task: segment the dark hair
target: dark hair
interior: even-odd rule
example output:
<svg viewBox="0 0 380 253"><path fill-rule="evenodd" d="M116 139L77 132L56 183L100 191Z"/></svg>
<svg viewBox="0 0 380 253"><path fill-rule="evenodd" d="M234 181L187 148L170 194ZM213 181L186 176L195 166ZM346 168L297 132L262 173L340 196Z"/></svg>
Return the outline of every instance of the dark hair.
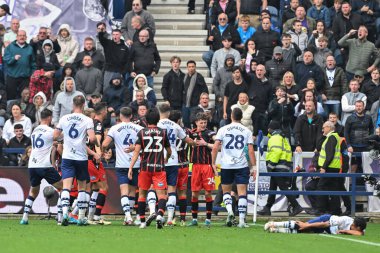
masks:
<svg viewBox="0 0 380 253"><path fill-rule="evenodd" d="M358 100L354 103L356 104L357 103L361 103L364 107L364 101L360 100Z"/></svg>
<svg viewBox="0 0 380 253"><path fill-rule="evenodd" d="M131 117L133 113L131 108L129 107L122 107L120 110L120 115L125 116L123 117L129 118Z"/></svg>
<svg viewBox="0 0 380 253"><path fill-rule="evenodd" d="M196 116L195 121L199 121L202 120L208 121L208 117L205 113L201 112L197 113Z"/></svg>
<svg viewBox="0 0 380 253"><path fill-rule="evenodd" d="M117 32L122 33L120 29L114 29L113 28L112 33Z"/></svg>
<svg viewBox="0 0 380 253"><path fill-rule="evenodd" d="M187 65L186 63L187 67L189 64L194 64L196 67L196 62L194 60L191 60L187 61Z"/></svg>
<svg viewBox="0 0 380 253"><path fill-rule="evenodd" d="M302 22L300 20L296 19L295 19L292 24L293 25L295 25L297 23L301 23L302 25Z"/></svg>
<svg viewBox="0 0 380 253"><path fill-rule="evenodd" d="M41 119L46 119L51 116L52 116L52 111L48 109L44 108L46 109L42 110L40 115Z"/></svg>
<svg viewBox="0 0 380 253"><path fill-rule="evenodd" d="M104 25L106 28L106 23L104 22L98 22L96 25L97 29L100 25Z"/></svg>
<svg viewBox="0 0 380 253"><path fill-rule="evenodd" d="M17 102L16 102L12 104L10 108L11 108L11 111L12 111L13 106L18 106L20 109L22 113L22 110L21 105ZM14 124L14 120L15 120L13 115L12 112L11 113L11 115L10 120L12 124Z"/></svg>
<svg viewBox="0 0 380 253"><path fill-rule="evenodd" d="M23 129L23 125L21 124L15 124L14 127L14 129Z"/></svg>
<svg viewBox="0 0 380 253"><path fill-rule="evenodd" d="M234 108L231 113L232 117L235 121L241 121L242 117L243 117L243 113L241 109L239 108Z"/></svg>
<svg viewBox="0 0 380 253"><path fill-rule="evenodd" d="M335 112L331 112L330 111L329 116L337 116L339 115Z"/></svg>
<svg viewBox="0 0 380 253"><path fill-rule="evenodd" d="M181 111L177 110L174 110L170 112L169 120L170 120L177 123L179 119L183 118L182 117L182 115Z"/></svg>
<svg viewBox="0 0 380 253"><path fill-rule="evenodd" d="M82 95L78 95L74 97L73 100L73 105L77 107L82 107L85 103L85 99Z"/></svg>
<svg viewBox="0 0 380 253"><path fill-rule="evenodd" d="M164 103L160 105L159 108L160 113L167 113L171 111L171 109L169 105L165 103Z"/></svg>
<svg viewBox="0 0 380 253"><path fill-rule="evenodd" d="M160 117L160 116L157 108L152 108L150 109L149 109L146 115L146 120L149 125L157 125L158 121L159 123Z"/></svg>
<svg viewBox="0 0 380 253"><path fill-rule="evenodd" d="M366 227L367 223L365 218L361 217L355 217L353 223L356 227L360 227L360 230L363 231L367 228Z"/></svg>
<svg viewBox="0 0 380 253"><path fill-rule="evenodd" d="M239 70L240 73L242 73L242 71L240 67L241 66L233 66L232 71L233 74L236 70Z"/></svg>
<svg viewBox="0 0 380 253"><path fill-rule="evenodd" d="M282 38L286 38L284 37L288 38L291 38L291 35L286 33L284 33L283 35L282 33Z"/></svg>
<svg viewBox="0 0 380 253"><path fill-rule="evenodd" d="M107 109L107 104L104 102L99 102L101 103L97 103L94 107L94 110L96 115L100 115L102 112L103 111Z"/></svg>
<svg viewBox="0 0 380 253"><path fill-rule="evenodd" d="M300 106L298 108L298 112L301 112L302 109L305 109L305 107L304 103L306 102L305 99L306 92L311 92L313 95L313 101L315 108L316 111L317 109L317 98L314 92L315 91L309 90L305 90L304 92L303 90L302 97L299 103L300 103Z"/></svg>

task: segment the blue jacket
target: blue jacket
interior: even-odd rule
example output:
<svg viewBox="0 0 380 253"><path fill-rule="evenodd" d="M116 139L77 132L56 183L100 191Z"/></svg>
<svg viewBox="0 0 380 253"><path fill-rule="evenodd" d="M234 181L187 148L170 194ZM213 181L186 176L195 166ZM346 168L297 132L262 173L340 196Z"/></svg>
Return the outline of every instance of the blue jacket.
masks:
<svg viewBox="0 0 380 253"><path fill-rule="evenodd" d="M34 53L33 49L30 45L26 43L24 47L21 48L14 40L8 47L6 47L3 59L6 66L6 74L14 78L25 77L29 78L36 69L36 62ZM15 59L15 55L21 55L20 59L18 60Z"/></svg>
<svg viewBox="0 0 380 253"><path fill-rule="evenodd" d="M312 18L316 20L322 20L324 21L327 28L330 28L332 24L331 25L331 20L330 11L327 7L323 5L320 10L317 10L317 9L314 4L312 7L308 9L307 14L307 16Z"/></svg>

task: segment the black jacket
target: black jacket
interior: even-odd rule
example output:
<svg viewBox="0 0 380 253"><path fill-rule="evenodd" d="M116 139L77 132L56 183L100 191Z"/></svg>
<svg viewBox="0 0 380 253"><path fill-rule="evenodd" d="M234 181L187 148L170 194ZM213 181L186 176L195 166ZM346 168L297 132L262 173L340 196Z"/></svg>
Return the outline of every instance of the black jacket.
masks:
<svg viewBox="0 0 380 253"><path fill-rule="evenodd" d="M298 117L295 124L294 128L295 140L296 146L301 146L303 151L314 151L319 141L322 136L322 132L323 120L322 116L317 114L313 116L311 124L308 122L308 118L306 114L303 114Z"/></svg>
<svg viewBox="0 0 380 253"><path fill-rule="evenodd" d="M133 43L138 42L139 40L138 38L140 31L145 30L147 30L149 34L149 40L152 42L154 42L154 34L152 30L149 25L145 23L146 24L143 24L141 28L136 30L133 36Z"/></svg>
<svg viewBox="0 0 380 253"><path fill-rule="evenodd" d="M136 74L143 74L150 77L153 71L157 74L160 68L161 63L161 59L155 43L149 41L147 44L143 44L138 41L133 44L131 48L130 55L130 61L133 67L132 72L136 72Z"/></svg>
<svg viewBox="0 0 380 253"><path fill-rule="evenodd" d="M104 66L105 59L104 56L100 50L96 50L94 47L91 51L83 50L83 51L78 53L73 63L73 66L76 70L77 71L83 68L83 64L82 63L84 56L88 56L87 55L91 56L93 64L94 67L100 70L103 70Z"/></svg>
<svg viewBox="0 0 380 253"><path fill-rule="evenodd" d="M353 147L358 147L363 148L368 147L368 143L366 139L372 134L374 130L372 118L369 115L365 114L364 115L360 117L355 113L354 113L348 117L346 121L345 126L344 133L348 147L352 146Z"/></svg>
<svg viewBox="0 0 380 253"><path fill-rule="evenodd" d="M172 69L169 72L164 75L163 80L161 91L164 100L170 102L170 106L173 107L182 107L183 103L184 84L184 80L185 74L180 70L179 69L179 74L175 73Z"/></svg>
<svg viewBox="0 0 380 253"><path fill-rule="evenodd" d="M287 61L282 60L284 59L278 60L277 60L273 58L265 63L266 72L266 76L268 76L269 80L269 81L272 85L273 88L279 85L282 80L284 74L288 71L292 71L292 63Z"/></svg>
<svg viewBox="0 0 380 253"><path fill-rule="evenodd" d="M300 88L302 89L306 87L307 81L309 78L313 78L315 80L316 84L316 88L319 92L323 89L324 85L324 75L322 69L313 61L312 63L307 65L303 62L298 63L296 66L295 81Z"/></svg>
<svg viewBox="0 0 380 253"><path fill-rule="evenodd" d="M264 113L267 111L270 102L272 98L273 93L272 92L272 88L268 80L267 79L263 80L260 80L255 77L251 82L248 87L248 91L249 103L255 107L255 112Z"/></svg>
<svg viewBox="0 0 380 253"><path fill-rule="evenodd" d="M40 40L36 42L35 43L32 39L29 44L32 46L34 54L35 52L36 57L37 55L42 53L42 47L44 40ZM61 49L61 48L57 40L51 42L53 42L53 49L55 53L60 53Z"/></svg>
<svg viewBox="0 0 380 253"><path fill-rule="evenodd" d="M213 25L217 25L218 23L218 15L222 13L225 13L228 17L228 22L230 25L234 25L235 23L236 18L237 14L236 3L235 1L228 1L224 12L219 3L219 1L215 1L212 8L211 20L211 24Z"/></svg>
<svg viewBox="0 0 380 253"><path fill-rule="evenodd" d="M131 102L130 99L131 97L128 91L128 89L121 81L121 84L116 86L111 82L116 78L112 78L110 82L110 84L104 92L102 100L104 102L106 102L108 107L112 107L117 113L119 111L123 104L127 105Z"/></svg>
<svg viewBox="0 0 380 253"><path fill-rule="evenodd" d="M292 103L286 104L288 103L285 103L279 104L277 98L275 98L270 102L268 110L268 115L270 119L277 122L281 124L281 129L286 132L290 129L290 125L294 116L294 107Z"/></svg>
<svg viewBox="0 0 380 253"><path fill-rule="evenodd" d="M363 23L361 16L355 13L351 12L349 19L345 18L342 13L339 13L335 19L334 20L333 24L332 29L334 36L335 41L337 42L352 29L353 29L357 30Z"/></svg>
<svg viewBox="0 0 380 253"><path fill-rule="evenodd" d="M209 35L209 36L213 36L213 40L211 42L207 37L206 43L207 45L211 45L211 50L216 51L219 49L223 48L222 39L223 37L227 36L232 37L232 47L233 47L238 44L240 44L241 39L239 34L237 31L236 27L232 25L228 25L221 35L221 33L217 24L212 30Z"/></svg>
<svg viewBox="0 0 380 253"><path fill-rule="evenodd" d="M56 53L53 50L50 55L50 58L49 63L50 63L54 66L55 70L57 70L61 67L58 60ZM36 55L36 63L37 69L41 69L43 68L43 64L46 63L46 59L43 53Z"/></svg>
<svg viewBox="0 0 380 253"><path fill-rule="evenodd" d="M190 107L194 107L198 105L199 103L200 95L204 92L209 93L208 88L205 81L204 77L199 73L197 71L197 78L196 76L195 86L192 92L190 102ZM183 103L186 104L186 99L188 90L190 83L191 78L187 73L184 80L184 92Z"/></svg>
<svg viewBox="0 0 380 253"><path fill-rule="evenodd" d="M252 37L254 40L256 44L256 49L262 52L265 57L266 61L270 60L272 58L273 54L273 49L277 46L281 45L280 41L279 40L280 35L276 32L272 30L267 31L261 30L257 30Z"/></svg>
<svg viewBox="0 0 380 253"><path fill-rule="evenodd" d="M371 108L374 102L378 101L378 100L380 97L380 84L377 85L371 80L366 81L361 88L361 92L365 94L367 97L366 111L367 110L371 110Z"/></svg>

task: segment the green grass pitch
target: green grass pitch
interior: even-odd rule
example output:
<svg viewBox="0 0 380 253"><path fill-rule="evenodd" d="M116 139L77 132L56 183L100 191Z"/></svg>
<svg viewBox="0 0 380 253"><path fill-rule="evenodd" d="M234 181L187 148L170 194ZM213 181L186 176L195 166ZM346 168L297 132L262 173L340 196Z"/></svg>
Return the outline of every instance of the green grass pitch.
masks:
<svg viewBox="0 0 380 253"><path fill-rule="evenodd" d="M19 220L0 220L0 252L5 253L15 252L19 253L46 252L78 252L83 253L87 252L96 253L120 252L153 253L166 252L185 253L210 252L214 253L267 252L274 253L305 252L310 253L315 252L350 253L348 252L365 253L380 253L380 224L369 223L366 232L366 236L358 237L344 235L326 236L315 234L271 234L264 232L262 224L253 225L249 228L244 229L224 227L222 222L214 223L210 229L202 226L196 227L182 227L166 228L157 231L154 225L143 230L133 227L122 226L121 221L113 221L112 225L106 226L97 225L82 227L71 225L67 227L57 226L54 220L30 220L28 225L19 225Z"/></svg>

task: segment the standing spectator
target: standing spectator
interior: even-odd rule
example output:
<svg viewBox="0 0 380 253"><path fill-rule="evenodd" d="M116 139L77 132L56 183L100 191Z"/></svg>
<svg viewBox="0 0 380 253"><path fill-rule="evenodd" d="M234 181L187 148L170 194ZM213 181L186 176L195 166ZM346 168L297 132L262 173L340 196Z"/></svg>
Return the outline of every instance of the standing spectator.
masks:
<svg viewBox="0 0 380 253"><path fill-rule="evenodd" d="M256 49L256 45L254 40L251 38L247 40L245 44L245 49L241 57L245 64L245 71L246 73L250 73L252 71L251 67L251 63L254 58L255 61L259 61L262 64L266 63L265 62L265 57L262 52Z"/></svg>
<svg viewBox="0 0 380 253"><path fill-rule="evenodd" d="M182 109L182 116L183 122L185 127L190 128L191 126L190 116L192 108L197 107L202 93L208 93L208 88L204 78L201 74L196 71L196 62L190 59L187 63L187 73L184 80L184 95L183 102L184 100L184 105Z"/></svg>
<svg viewBox="0 0 380 253"><path fill-rule="evenodd" d="M48 35L48 28L46 27L40 27L37 36L33 38L30 40L30 44L33 48L36 58L38 58L40 54L43 54L43 49L44 43L46 40L50 40L52 45L52 49L53 49L55 53L59 53L61 50L61 48L58 42L56 37Z"/></svg>
<svg viewBox="0 0 380 253"><path fill-rule="evenodd" d="M237 18L240 19L241 15L248 15L250 18L250 23L257 29L260 23L259 17L260 19L260 9L262 10L266 9L268 5L268 1L266 0L236 0L236 2Z"/></svg>
<svg viewBox="0 0 380 253"><path fill-rule="evenodd" d="M163 80L161 91L164 101L169 104L170 107L174 110L182 110L183 101L184 83L185 74L180 70L181 59L177 56L172 56L170 61L172 68L169 72L164 75Z"/></svg>
<svg viewBox="0 0 380 253"><path fill-rule="evenodd" d="M28 118L32 119L34 116L32 113L34 106L33 104L29 102L30 98L30 94L29 87L25 87L22 91L21 94L21 98L17 100L14 100L21 106L21 110ZM11 109L13 105L13 103L10 103L7 108L7 110L9 113L9 114L11 113Z"/></svg>
<svg viewBox="0 0 380 253"><path fill-rule="evenodd" d="M12 100L20 97L20 94L23 89L29 85L29 78L36 69L36 64L33 49L30 45L26 43L26 32L23 30L19 30L17 34L16 40L11 43L8 47L6 47L3 60L4 60L6 67L6 84L8 100Z"/></svg>
<svg viewBox="0 0 380 253"><path fill-rule="evenodd" d="M121 39L121 31L118 29L114 29L112 32L112 40L109 40L104 37L104 32L102 31L98 33L98 37L102 46L103 46L105 57L104 79L103 82L103 93L107 88L111 79L115 74L122 74L126 81L129 77L128 70L130 69L129 62L129 48L125 44L124 40Z"/></svg>
<svg viewBox="0 0 380 253"><path fill-rule="evenodd" d="M46 109L50 110L51 111L53 110L53 106L51 105L50 101L47 101L47 99L44 93L40 91L33 97L33 103L35 106L35 121L33 125L33 128L37 127L41 122L41 112Z"/></svg>
<svg viewBox="0 0 380 253"><path fill-rule="evenodd" d="M4 46L5 48L11 43L17 39L17 35L20 27L20 23L19 19L15 18L12 18L11 22L11 26L9 31L5 33L4 38Z"/></svg>
<svg viewBox="0 0 380 253"><path fill-rule="evenodd" d="M145 105L148 109L155 108L155 107L149 100L145 99L145 92L142 90L137 90L135 96L135 100L134 100L128 104L130 105L125 104L121 107L128 106L131 108L132 108L133 114L136 115L138 111L138 107L141 105Z"/></svg>
<svg viewBox="0 0 380 253"><path fill-rule="evenodd" d="M365 107L367 100L367 98L365 94L360 92L359 91L360 86L357 80L351 80L349 83L350 92L345 93L342 97L341 99L342 109L342 117L341 119L342 125L345 125L347 119L355 110L355 105L356 101L363 101Z"/></svg>
<svg viewBox="0 0 380 253"><path fill-rule="evenodd" d="M282 35L282 49L284 62L285 61L290 63L292 68L292 72L295 72L296 68L296 61L299 56L302 55L302 52L296 43L292 42L292 38L290 34L289 34L286 33Z"/></svg>
<svg viewBox="0 0 380 253"><path fill-rule="evenodd" d="M240 39L240 45L236 45L236 48L241 52L246 48L247 42L253 35L256 31L256 30L254 27L250 26L249 20L250 20L248 16L244 15L243 15L240 20L241 20L241 25L238 27L237 32L239 33Z"/></svg>
<svg viewBox="0 0 380 253"><path fill-rule="evenodd" d="M57 93L63 90L63 81L64 81L66 77L70 77L74 78L76 73L74 68L73 68L72 64L68 63L67 63L63 66L62 71L62 75L61 77L57 77L54 83L54 88L53 86L54 94L54 99L57 95Z"/></svg>
<svg viewBox="0 0 380 253"><path fill-rule="evenodd" d="M296 82L300 87L302 89L306 87L307 79L308 81L311 77L315 80L316 84L316 88L319 92L321 90L324 84L323 76L323 72L321 68L314 62L314 57L312 52L310 51L305 51L303 57L303 61L297 64L296 67Z"/></svg>
<svg viewBox="0 0 380 253"><path fill-rule="evenodd" d="M75 77L76 89L84 94L87 99L89 99L90 95L94 93L101 93L102 91L102 84L103 78L102 73L99 69L94 67L92 59L90 55L87 55L83 57L82 64L84 67L76 73Z"/></svg>
<svg viewBox="0 0 380 253"><path fill-rule="evenodd" d="M24 130L24 134L28 137L30 137L32 130L32 123L30 119L22 113L21 107L18 103L14 103L11 107L11 117L5 123L5 124L3 128L2 137L7 143L8 144L11 138L15 137L14 129L15 125L21 125Z"/></svg>
<svg viewBox="0 0 380 253"><path fill-rule="evenodd" d="M283 11L282 18L282 25L283 25L290 19L295 18L296 14L296 10L299 5L299 0L291 0L290 3L289 8Z"/></svg>
<svg viewBox="0 0 380 253"><path fill-rule="evenodd" d="M199 103L197 107L192 108L190 116L190 120L192 125L195 126L196 116L199 113L203 113L206 115L207 119L207 128L212 129L216 128L214 127L219 127L219 121L217 121L213 119L214 109L210 107L209 100L209 94L207 93L202 93L200 96Z"/></svg>
<svg viewBox="0 0 380 253"><path fill-rule="evenodd" d="M363 22L363 26L364 24L368 30L368 40L374 43L376 38L376 34L380 33L380 3L376 0L354 0L356 1L352 1L352 11L358 13L361 17Z"/></svg>
<svg viewBox="0 0 380 253"><path fill-rule="evenodd" d="M135 16L140 16L143 23L147 24L151 30L154 36L156 30L155 26L155 22L153 16L147 11L143 9L142 2L141 0L133 0L132 6L132 10L126 13L124 17L123 18L121 25L121 31L125 41L126 41L129 46L132 45L131 42L133 42L133 38L136 31L133 27L132 24L132 18Z"/></svg>
<svg viewBox="0 0 380 253"><path fill-rule="evenodd" d="M290 100L294 107L296 105L299 100L299 94L298 96L299 91L299 87L296 84L294 80L294 76L292 72L291 71L287 71L283 76L281 83L281 85L285 87L285 91L287 94L287 96Z"/></svg>
<svg viewBox="0 0 380 253"><path fill-rule="evenodd" d="M328 38L324 36L320 37L319 36L318 41L319 45L316 47L314 55L314 60L317 65L323 69L326 67L326 59L328 56L333 54L331 50L328 47L327 49L328 43Z"/></svg>
<svg viewBox="0 0 380 253"><path fill-rule="evenodd" d="M349 2L343 2L341 8L341 13L339 13L335 19L332 27L332 31L334 35L335 41L338 42L344 35L348 34L351 30L355 30L359 29L359 26L363 24L363 22L361 18L357 13L354 13L350 10L352 10L351 5Z"/></svg>
<svg viewBox="0 0 380 253"><path fill-rule="evenodd" d="M331 31L329 31L325 24L322 20L317 20L316 23L316 30L313 31L309 39L308 43L308 47L318 47L319 45L318 39L321 37L327 37L328 41L327 49L328 47L333 53L336 49L336 43L334 39L334 37Z"/></svg>
<svg viewBox="0 0 380 253"><path fill-rule="evenodd" d="M329 9L324 5L323 4L324 1L322 0L313 0L313 6L307 10L307 16L312 18L315 20L323 20L326 25L327 28L330 28L332 24L331 21L331 17Z"/></svg>
<svg viewBox="0 0 380 253"><path fill-rule="evenodd" d="M57 55L59 63L63 66L67 63L73 63L76 57L79 50L79 42L74 39L69 25L67 24L62 24L59 29L58 32L58 42L61 48L61 50Z"/></svg>
<svg viewBox="0 0 380 253"><path fill-rule="evenodd" d="M338 116L335 112L330 112L328 116L328 121L329 121L333 123L335 127L335 131L340 137L344 137L344 126L341 125L338 121L339 117Z"/></svg>
<svg viewBox="0 0 380 253"><path fill-rule="evenodd" d="M249 104L249 101L247 93L241 92L238 97L238 99L237 103L231 106L231 111L232 111L236 108L238 108L242 110L243 114L243 116L241 120L241 124L248 128L251 131L253 131L253 128L252 115L255 109L255 107Z"/></svg>
<svg viewBox="0 0 380 253"><path fill-rule="evenodd" d="M305 113L299 116L296 121L294 128L294 133L296 149L295 151L299 153L304 152L315 152L316 148L321 137L322 130L323 120L322 116L316 113L316 109L313 101L305 101Z"/></svg>
<svg viewBox="0 0 380 253"><path fill-rule="evenodd" d="M2 128L4 126L5 120L7 117L7 96L6 92L3 88L1 84L0 86L0 128Z"/></svg>
<svg viewBox="0 0 380 253"><path fill-rule="evenodd" d="M271 84L273 88L277 87L280 83L285 72L290 71L292 70L291 66L291 62L284 61L283 56L283 52L282 47L278 46L274 48L273 53L273 59L270 60L265 63L265 67L267 71L267 75Z"/></svg>
<svg viewBox="0 0 380 253"><path fill-rule="evenodd" d="M304 89L304 91L302 93L301 99L299 103L296 104L295 108L295 112L294 116L298 118L301 114L302 116L306 110L306 102L311 101L314 103L314 107L316 108L316 113L320 115L324 116L325 114L323 107L321 103L317 102L317 98L314 91L309 89Z"/></svg>
<svg viewBox="0 0 380 253"><path fill-rule="evenodd" d="M252 38L255 42L256 44L256 48L262 52L265 57L266 61L271 59L273 54L273 50L276 46L280 45L279 37L278 33L270 29L271 25L271 23L270 18L264 18L262 21L262 30L260 30L256 31Z"/></svg>
<svg viewBox="0 0 380 253"><path fill-rule="evenodd" d="M36 55L36 65L37 69L42 69L44 64L47 63L51 64L53 65L55 70L57 70L61 67L58 60L56 53L53 49L53 43L50 39L46 39L42 44L41 49L42 50L38 49L39 54Z"/></svg>
<svg viewBox="0 0 380 253"><path fill-rule="evenodd" d="M131 45L139 40L139 33L143 30L149 31L148 32L149 34L149 38L151 42L154 42L154 34L151 28L150 28L148 24L144 23L143 22L140 16L136 16L132 17L132 26L135 30L135 31L132 42L131 41L127 41L127 45Z"/></svg>
<svg viewBox="0 0 380 253"><path fill-rule="evenodd" d="M29 137L24 134L23 124L15 124L14 127L14 136L10 139L8 144L7 147L10 148L17 148L24 149L31 145L31 141ZM10 154L8 155L9 159L9 162L11 166L18 166L18 155L16 154Z"/></svg>
<svg viewBox="0 0 380 253"><path fill-rule="evenodd" d="M234 61L237 66L240 64L240 58L241 60L240 53L235 49L231 48L232 42L232 38L230 37L224 37L222 42L224 47L220 49L215 52L212 58L211 69L211 77L215 77L217 70L223 67L224 65L225 59L227 55L233 55L234 57Z"/></svg>
<svg viewBox="0 0 380 253"><path fill-rule="evenodd" d="M40 69L36 70L30 78L29 89L30 94L29 95L29 103L33 103L33 99L36 94L41 91L46 95L46 97L47 101L51 101L53 97L53 79L55 71L55 69L53 65L49 63L44 63L42 69Z"/></svg>
<svg viewBox="0 0 380 253"><path fill-rule="evenodd" d="M309 35L311 35L312 31L315 30L316 24L315 20L313 18L309 17L306 16L305 6L298 6L296 10L296 15L294 18L287 20L285 24L284 23L283 31L286 32L290 30L292 28L294 20L298 20L301 21L303 31Z"/></svg>
<svg viewBox="0 0 380 253"><path fill-rule="evenodd" d="M331 24L334 24L335 18L339 15L341 14L341 9L343 1L344 0L334 0L334 2L333 6L329 8L330 14Z"/></svg>
<svg viewBox="0 0 380 253"><path fill-rule="evenodd" d="M112 39L110 34L106 32L106 23L102 22L98 22L96 26L97 30L97 34L95 40L95 46L96 50L99 50L104 57L104 49L101 43L100 42L99 35L100 31L102 33L102 37L105 39L111 40Z"/></svg>
<svg viewBox="0 0 380 253"><path fill-rule="evenodd" d="M154 81L153 79L159 71L161 63L161 59L156 45L150 38L149 32L146 30L141 30L139 33L139 38L137 42L132 45L130 53L130 63L133 67L131 74L131 77L135 78L139 74L143 74L147 77L148 85L153 88Z"/></svg>
<svg viewBox="0 0 380 253"><path fill-rule="evenodd" d="M371 75L371 79L364 83L361 89L362 93L363 93L367 96L367 100L366 109L368 112L370 110L374 102L378 101L380 97L380 79L379 70L380 69L376 68L372 70Z"/></svg>
<svg viewBox="0 0 380 253"><path fill-rule="evenodd" d="M73 65L76 70L84 69L83 60L85 56L90 56L92 60L92 66L102 71L104 67L104 62L105 60L102 51L95 48L95 43L94 39L90 37L86 37L84 40L84 50L78 53L76 57L75 58Z"/></svg>
<svg viewBox="0 0 380 253"><path fill-rule="evenodd" d="M351 80L354 76L355 71L360 70L366 73L370 73L377 65L380 61L379 52L373 43L367 40L368 32L367 28L364 26L360 26L358 31L354 30L350 30L350 32L341 38L338 42L339 46L344 47L348 47L349 51L348 61L346 68L347 79ZM359 38L350 39L348 38L357 33ZM376 59L371 66L370 64L372 58Z"/></svg>
<svg viewBox="0 0 380 253"><path fill-rule="evenodd" d="M293 29L286 33L291 35L291 42L297 45L299 49L303 52L307 47L308 43L308 36L306 32L303 32L302 28L302 24L301 21L297 20L294 20L293 25ZM302 53L297 59L297 61L302 61Z"/></svg>
<svg viewBox="0 0 380 253"><path fill-rule="evenodd" d="M123 104L124 104L128 105L131 101L130 100L132 96L129 94L128 89L124 84L123 86L123 77L119 74L115 74L111 79L109 84L107 88L105 90L103 96L102 101L107 103L108 109L107 109L109 113L114 112L119 112L119 111Z"/></svg>
<svg viewBox="0 0 380 253"><path fill-rule="evenodd" d="M137 91L141 90L144 91L144 95L145 95L144 99L148 100L151 104L155 106L157 103L155 92L152 88L148 86L148 82L146 76L143 74L139 74L134 78L132 88L130 89L130 93L132 97L131 101L137 100L136 99L136 95Z"/></svg>
<svg viewBox="0 0 380 253"><path fill-rule="evenodd" d="M212 7L211 6L212 11L211 16L211 25L215 27L218 23L217 17L218 19L219 14L224 13L227 15L229 21L229 25L230 25L234 26L237 15L236 5L235 1L231 0L215 0Z"/></svg>
<svg viewBox="0 0 380 253"><path fill-rule="evenodd" d="M335 58L331 55L326 58L326 68L323 69L324 73L324 86L321 92L322 96L323 104L326 114L333 112L340 116L341 109L341 105L340 101L343 95L348 89L347 81L346 76L343 69L336 66Z"/></svg>

